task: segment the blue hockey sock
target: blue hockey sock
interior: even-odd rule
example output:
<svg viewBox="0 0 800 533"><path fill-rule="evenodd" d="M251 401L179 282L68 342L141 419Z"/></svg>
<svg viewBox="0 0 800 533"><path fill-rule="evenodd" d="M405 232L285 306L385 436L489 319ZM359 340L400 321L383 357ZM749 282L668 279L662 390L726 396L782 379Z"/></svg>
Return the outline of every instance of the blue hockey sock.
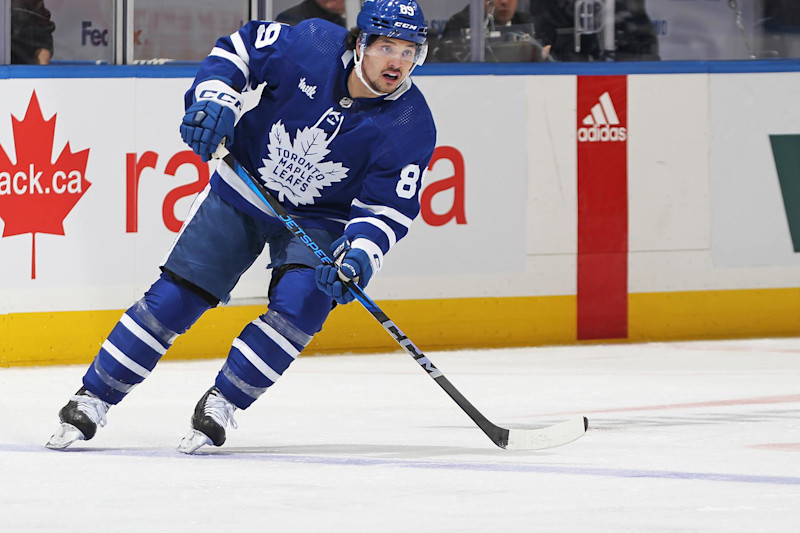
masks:
<svg viewBox="0 0 800 533"><path fill-rule="evenodd" d="M99 352L83 377L84 386L101 399L112 404L120 402L133 388L147 377L178 335L186 331L211 305L203 298L187 288L177 284L167 275L163 275L153 285L143 298L126 311L102 345Z"/></svg>
<svg viewBox="0 0 800 533"><path fill-rule="evenodd" d="M278 379L310 341L312 337L297 330L275 311L270 310L246 326L240 335L234 340L226 361L218 375L215 384L225 397L240 409L245 409L262 394Z"/></svg>
<svg viewBox="0 0 800 533"><path fill-rule="evenodd" d="M270 292L269 311L246 326L240 335L234 340L226 362L217 376L215 384L225 397L240 409L246 409L278 379L311 340L313 335L319 331L331 308L332 299L317 289L313 269L307 268L287 270Z"/></svg>

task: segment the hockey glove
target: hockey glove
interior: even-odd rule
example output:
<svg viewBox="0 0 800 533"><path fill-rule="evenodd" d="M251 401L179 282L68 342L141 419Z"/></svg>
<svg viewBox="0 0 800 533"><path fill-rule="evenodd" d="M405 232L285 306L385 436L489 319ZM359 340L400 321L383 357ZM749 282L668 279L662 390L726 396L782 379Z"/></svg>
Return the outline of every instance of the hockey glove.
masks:
<svg viewBox="0 0 800 533"><path fill-rule="evenodd" d="M347 288L344 282L352 281L359 285L362 289L365 288L373 274L373 269L366 251L359 248L352 248L349 240L344 235L332 244L333 254L335 261L335 265L320 265L316 267L316 282L319 289L331 297L339 304L347 304L354 300L354 296Z"/></svg>
<svg viewBox="0 0 800 533"><path fill-rule="evenodd" d="M203 162L208 161L212 156L221 142L225 139L228 146L232 145L235 124L242 107L240 95L225 83L215 78L201 83L196 87L194 96L196 101L186 110L180 129L182 138L201 158Z"/></svg>
<svg viewBox="0 0 800 533"><path fill-rule="evenodd" d="M233 140L235 115L231 109L209 100L201 100L191 105L187 110L180 128L182 138L201 158L203 162L208 162L222 140L227 139L228 146Z"/></svg>

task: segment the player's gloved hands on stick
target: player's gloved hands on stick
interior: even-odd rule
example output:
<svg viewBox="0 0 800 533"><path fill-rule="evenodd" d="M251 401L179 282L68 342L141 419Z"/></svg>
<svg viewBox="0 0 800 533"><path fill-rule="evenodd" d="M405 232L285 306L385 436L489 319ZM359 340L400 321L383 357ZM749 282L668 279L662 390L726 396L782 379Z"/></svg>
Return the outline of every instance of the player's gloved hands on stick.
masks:
<svg viewBox="0 0 800 533"><path fill-rule="evenodd" d="M234 129L236 117L234 112L230 107L224 106L212 100L198 100L187 109L180 127L181 135L185 143L189 145L201 158L203 162L207 162L215 151L222 140L227 139L226 144L230 145L233 141Z"/></svg>
<svg viewBox="0 0 800 533"><path fill-rule="evenodd" d="M332 246L335 265L320 265L316 267L316 281L318 288L331 297L339 304L347 304L355 299L354 295L348 290L344 282L352 281L358 284L361 288L365 288L373 274L373 270L367 252L359 248L353 248L347 237L343 236L335 241Z"/></svg>

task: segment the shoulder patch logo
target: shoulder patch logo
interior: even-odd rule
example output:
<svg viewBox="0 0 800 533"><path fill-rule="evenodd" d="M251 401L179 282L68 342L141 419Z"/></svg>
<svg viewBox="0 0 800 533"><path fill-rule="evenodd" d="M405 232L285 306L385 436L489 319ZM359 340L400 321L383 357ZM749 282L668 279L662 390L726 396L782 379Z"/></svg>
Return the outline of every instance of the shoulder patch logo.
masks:
<svg viewBox="0 0 800 533"><path fill-rule="evenodd" d="M306 78L301 78L299 82L298 88L311 99L313 99L317 89L317 85L308 85L306 82Z"/></svg>
<svg viewBox="0 0 800 533"><path fill-rule="evenodd" d="M347 178L349 169L337 162L323 161L330 152L328 145L335 139L345 118L341 113L329 108L314 126L298 129L293 141L280 120L271 127L267 146L269 154L267 159L261 159L264 165L258 170L266 188L277 192L278 200L282 202L287 200L296 206L313 204L316 198L320 198L322 189Z"/></svg>

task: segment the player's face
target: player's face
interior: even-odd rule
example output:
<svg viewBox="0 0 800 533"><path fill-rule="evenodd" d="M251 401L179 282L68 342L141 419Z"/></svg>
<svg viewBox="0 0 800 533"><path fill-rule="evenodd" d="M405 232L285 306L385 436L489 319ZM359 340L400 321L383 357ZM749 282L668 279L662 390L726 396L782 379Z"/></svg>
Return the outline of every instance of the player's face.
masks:
<svg viewBox="0 0 800 533"><path fill-rule="evenodd" d="M380 36L366 48L362 66L364 77L367 83L376 91L386 93L392 93L408 75L414 64L416 53L416 45L408 41Z"/></svg>
<svg viewBox="0 0 800 533"><path fill-rule="evenodd" d="M496 24L507 24L512 18L517 8L518 0L486 0L486 13L491 12L492 4L494 4L494 18Z"/></svg>
<svg viewBox="0 0 800 533"><path fill-rule="evenodd" d="M338 14L343 15L345 11L345 0L316 0L317 4L321 7L327 11Z"/></svg>

